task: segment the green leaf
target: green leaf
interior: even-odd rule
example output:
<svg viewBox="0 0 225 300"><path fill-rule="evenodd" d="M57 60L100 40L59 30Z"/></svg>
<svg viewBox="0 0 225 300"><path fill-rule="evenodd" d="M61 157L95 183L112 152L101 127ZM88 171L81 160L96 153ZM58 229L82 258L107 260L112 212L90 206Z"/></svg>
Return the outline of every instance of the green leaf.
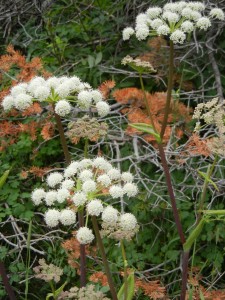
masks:
<svg viewBox="0 0 225 300"><path fill-rule="evenodd" d="M95 58L93 56L89 55L88 54L88 58L87 61L88 59L89 68L93 68L95 64Z"/></svg>
<svg viewBox="0 0 225 300"><path fill-rule="evenodd" d="M55 291L55 295L56 299L55 297L56 300L60 294L63 290L65 286L67 283L67 281Z"/></svg>
<svg viewBox="0 0 225 300"><path fill-rule="evenodd" d="M7 170L6 170L2 176L0 178L0 190L2 188L9 174L10 170L11 169Z"/></svg>
<svg viewBox="0 0 225 300"><path fill-rule="evenodd" d="M128 125L140 131L153 135L156 139L157 142L160 143L161 143L161 141L160 134L153 129L152 125L143 123L133 123Z"/></svg>
<svg viewBox="0 0 225 300"><path fill-rule="evenodd" d="M133 271L131 274L130 273L127 279L128 289L128 294L126 300L132 300L134 295L134 273ZM117 296L118 298L118 300L124 300L124 293L125 285L124 282L120 289Z"/></svg>
<svg viewBox="0 0 225 300"><path fill-rule="evenodd" d="M95 66L99 64L101 62L102 58L102 52L98 52L100 53L97 53L95 61Z"/></svg>
<svg viewBox="0 0 225 300"><path fill-rule="evenodd" d="M212 184L217 191L219 191L219 190L216 184L208 177L207 173L202 172L198 170L198 173L208 182Z"/></svg>
<svg viewBox="0 0 225 300"><path fill-rule="evenodd" d="M203 217L198 224L190 234L188 238L184 244L183 247L184 251L189 251L191 248L193 244L200 234L202 230L205 223L205 219Z"/></svg>

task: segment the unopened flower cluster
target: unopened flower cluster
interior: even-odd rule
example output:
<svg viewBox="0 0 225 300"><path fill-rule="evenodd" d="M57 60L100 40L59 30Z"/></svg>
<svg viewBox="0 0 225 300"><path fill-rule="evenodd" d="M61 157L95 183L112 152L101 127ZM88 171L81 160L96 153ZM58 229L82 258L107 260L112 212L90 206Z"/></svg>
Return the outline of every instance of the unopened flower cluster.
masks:
<svg viewBox="0 0 225 300"><path fill-rule="evenodd" d="M193 118L198 120L196 124L195 129L196 132L200 131L200 129L208 125L213 125L214 127L214 136L207 139L207 145L210 150L214 153L220 155L225 156L225 107L224 109L225 104L225 100L221 101L220 102L218 98L213 98L212 100L205 103L202 103L198 104L194 111ZM204 123L205 124L201 124L201 119Z"/></svg>
<svg viewBox="0 0 225 300"><path fill-rule="evenodd" d="M83 82L76 76L69 77L65 76L60 77L52 77L45 79L42 77L35 77L27 83L20 83L10 89L10 94L5 97L2 102L3 109L7 111L15 108L22 111L30 107L33 102L45 102L55 104L55 111L59 116L64 117L70 113L74 102L80 109L86 109L95 108L99 116L104 117L109 113L110 107L103 99L101 92L92 88L88 83Z"/></svg>
<svg viewBox="0 0 225 300"><path fill-rule="evenodd" d="M162 8L156 6L154 7L149 7L145 13L139 14L136 18L136 25L134 29L132 27L128 27L123 30L123 40L129 40L131 36L135 34L136 38L139 40L144 40L150 35L169 36L170 40L177 44L182 44L186 39L187 34L191 33L196 29L198 29L206 31L211 26L211 22L214 18L222 21L225 19L224 14L222 10L218 8L212 8L207 17L205 11L205 7L204 3L200 2L191 2L179 1L177 2L165 4Z"/></svg>
<svg viewBox="0 0 225 300"><path fill-rule="evenodd" d="M45 261L45 259L39 259L39 266L34 267L33 270L35 273L35 277L43 280L47 282L53 281L57 284L60 280L60 278L63 274L63 270L53 264L49 264L49 266Z"/></svg>
<svg viewBox="0 0 225 300"><path fill-rule="evenodd" d="M122 214L110 205L103 203L100 197L109 196L112 200L124 197L133 197L137 195L138 191L137 185L133 183L133 175L129 172L121 172L101 156L94 159L84 159L80 161L74 161L65 169L63 173L57 172L53 172L48 175L46 182L50 189L47 191L41 188L35 189L32 193L32 200L35 205L39 205L42 203L49 207L52 206L58 207L60 203L66 203L68 207L60 211L56 208L48 209L45 214L45 218L46 224L50 227L54 227L61 223L64 225L72 225L76 223L76 217L75 210L82 208L86 209L87 215L101 217L102 225L103 228L113 228L113 231L118 231L122 233L124 237L130 239L137 231L137 221L134 215L128 213ZM86 244L91 243L94 238L92 230L85 226L79 228L76 235L78 241L82 244Z"/></svg>
<svg viewBox="0 0 225 300"><path fill-rule="evenodd" d="M67 299L80 300L108 300L110 299L106 297L103 292L99 291L95 291L95 286L91 284L81 288L75 287L71 288L69 291L65 291L61 292L58 298L56 299L61 300Z"/></svg>

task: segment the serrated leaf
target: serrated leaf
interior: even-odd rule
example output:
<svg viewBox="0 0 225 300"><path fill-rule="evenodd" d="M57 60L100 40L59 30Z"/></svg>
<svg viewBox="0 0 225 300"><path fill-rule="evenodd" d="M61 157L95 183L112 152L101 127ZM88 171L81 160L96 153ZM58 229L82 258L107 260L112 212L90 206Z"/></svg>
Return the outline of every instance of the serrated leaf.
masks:
<svg viewBox="0 0 225 300"><path fill-rule="evenodd" d="M199 175L200 175L208 182L212 184L217 191L219 191L219 190L216 184L208 177L207 173L202 172L198 170Z"/></svg>
<svg viewBox="0 0 225 300"><path fill-rule="evenodd" d="M158 143L162 143L161 142L160 134L155 131L152 126L152 125L144 123L133 123L128 125L140 131L153 135Z"/></svg>

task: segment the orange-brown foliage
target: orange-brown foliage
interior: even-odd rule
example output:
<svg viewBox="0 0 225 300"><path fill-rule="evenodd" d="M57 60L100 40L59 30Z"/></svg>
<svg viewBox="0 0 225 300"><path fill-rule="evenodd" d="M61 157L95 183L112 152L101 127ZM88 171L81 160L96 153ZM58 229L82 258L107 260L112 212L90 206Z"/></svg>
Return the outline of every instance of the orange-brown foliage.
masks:
<svg viewBox="0 0 225 300"><path fill-rule="evenodd" d="M139 289L143 290L144 294L149 297L149 299L157 300L158 299L165 299L163 300L169 299L166 295L166 291L165 287L162 287L159 281L150 281L148 282L144 280L136 279L135 282L135 287L136 289L141 288Z"/></svg>
<svg viewBox="0 0 225 300"><path fill-rule="evenodd" d="M99 271L100 272L96 272L92 274L89 278L90 281L95 283L99 283L103 286L107 286L109 285L108 282L107 277L103 272Z"/></svg>
<svg viewBox="0 0 225 300"><path fill-rule="evenodd" d="M99 86L98 90L99 89L102 94L104 99L107 99L109 95L112 88L114 88L116 83L114 82L116 81L110 80L104 82Z"/></svg>
<svg viewBox="0 0 225 300"><path fill-rule="evenodd" d="M199 135L195 133L193 133L190 137L189 139L185 150L188 152L188 155L202 155L206 157L210 156L211 152L207 144L207 140L200 139Z"/></svg>

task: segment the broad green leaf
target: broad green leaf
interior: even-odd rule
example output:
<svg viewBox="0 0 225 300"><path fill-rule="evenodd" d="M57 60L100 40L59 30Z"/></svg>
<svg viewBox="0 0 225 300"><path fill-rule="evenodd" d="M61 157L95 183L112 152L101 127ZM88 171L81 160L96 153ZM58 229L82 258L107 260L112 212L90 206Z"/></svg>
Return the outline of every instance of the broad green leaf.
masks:
<svg viewBox="0 0 225 300"><path fill-rule="evenodd" d="M198 173L208 182L212 184L217 191L219 191L219 190L216 184L208 177L207 173L202 172L198 170Z"/></svg>
<svg viewBox="0 0 225 300"><path fill-rule="evenodd" d="M91 67L92 69L95 64L95 58L93 56L89 55L88 56L88 60L87 58L90 69Z"/></svg>
<svg viewBox="0 0 225 300"><path fill-rule="evenodd" d="M10 170L6 170L2 176L0 178L0 190L2 188L9 174Z"/></svg>
<svg viewBox="0 0 225 300"><path fill-rule="evenodd" d="M134 295L134 272L130 273L127 279L128 289L127 300L132 300ZM124 300L124 293L125 285L124 282L120 289L117 296L118 298L118 300Z"/></svg>
<svg viewBox="0 0 225 300"><path fill-rule="evenodd" d="M143 123L133 123L128 125L140 131L153 135L156 139L157 142L160 143L161 143L161 141L160 134L153 129L152 125Z"/></svg>
<svg viewBox="0 0 225 300"><path fill-rule="evenodd" d="M95 61L95 65L98 65L102 60L102 52L98 52L100 53L97 53Z"/></svg>

